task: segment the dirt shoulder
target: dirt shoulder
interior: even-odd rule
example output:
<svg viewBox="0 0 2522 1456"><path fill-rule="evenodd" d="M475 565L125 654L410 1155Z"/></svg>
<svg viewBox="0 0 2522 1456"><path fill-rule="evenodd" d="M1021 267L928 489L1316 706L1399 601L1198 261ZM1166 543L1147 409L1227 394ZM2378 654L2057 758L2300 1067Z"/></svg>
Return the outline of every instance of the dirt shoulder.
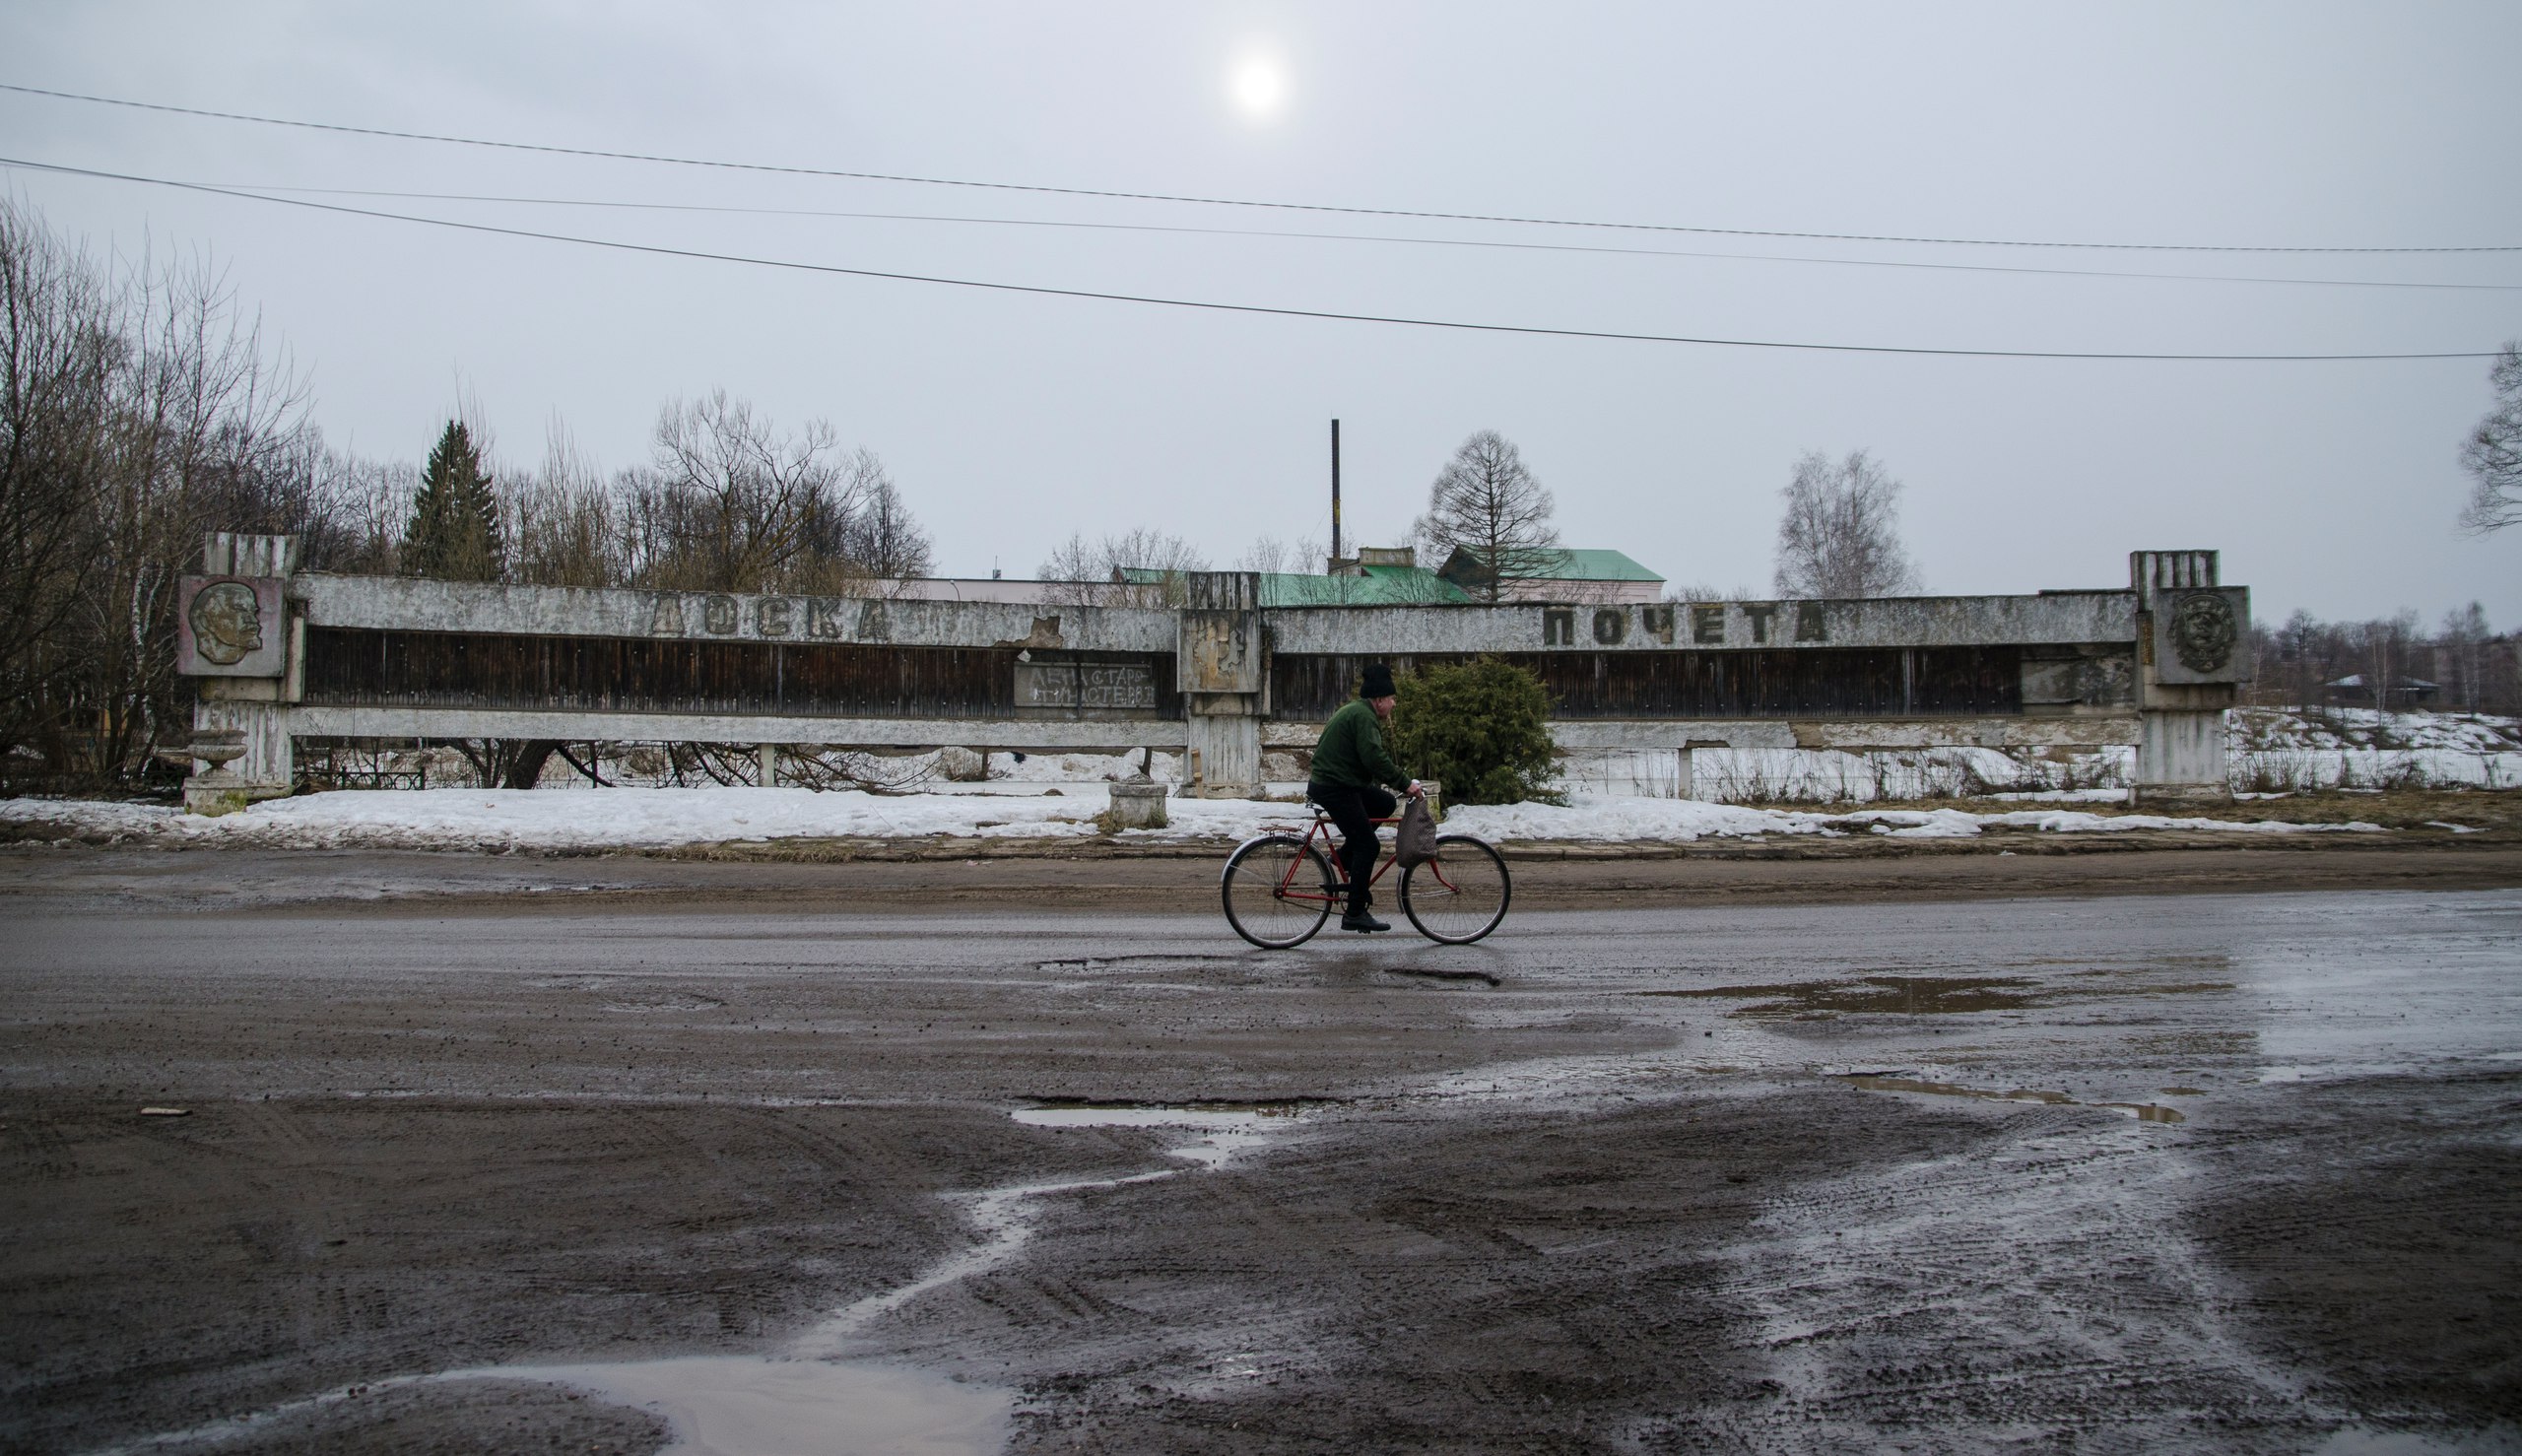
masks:
<svg viewBox="0 0 2522 1456"><path fill-rule="evenodd" d="M1210 913L1228 842L931 836L858 839L783 838L609 854L365 849L183 848L87 840L26 822L0 827L0 903L41 899L131 908L274 910L354 904L386 914L462 907L499 914L617 905L669 911L778 907L799 911L1126 910L1155 913ZM1971 838L1912 838L1867 832L1657 842L1515 842L1502 846L1513 867L1516 905L1524 909L1965 900L2159 893L2291 893L2388 889L2466 890L2522 887L2522 793L2401 791L2385 794L2321 794L2239 802L2220 819L2382 826L2383 830L2287 833L2186 828L2058 832L2031 827L1990 827ZM2016 807L1972 802L1885 805L1900 809Z"/></svg>
<svg viewBox="0 0 2522 1456"><path fill-rule="evenodd" d="M632 856L557 858L410 851L186 850L44 846L0 850L0 904L142 910L428 914L445 911L532 914L613 907L648 911L933 912L962 915L993 910L1214 913L1223 848L1179 855L948 856L902 859L782 860L735 854L675 859ZM2522 846L2320 835L2245 847L2149 844L2132 835L2009 848L1968 842L1814 855L1803 845L1734 844L1640 854L1606 846L1532 846L1512 856L1517 909L1977 900L2137 894L2338 892L2392 889L2470 890L2522 887Z"/></svg>

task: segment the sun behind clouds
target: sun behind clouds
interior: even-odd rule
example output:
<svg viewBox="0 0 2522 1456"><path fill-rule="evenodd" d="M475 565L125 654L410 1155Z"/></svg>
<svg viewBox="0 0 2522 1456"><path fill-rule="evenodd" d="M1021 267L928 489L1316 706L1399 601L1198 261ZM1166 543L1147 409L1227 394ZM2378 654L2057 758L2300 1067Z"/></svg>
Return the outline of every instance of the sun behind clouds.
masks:
<svg viewBox="0 0 2522 1456"><path fill-rule="evenodd" d="M1232 62L1228 75L1228 93L1235 107L1250 120L1261 121L1272 119L1285 103L1288 87L1284 69L1275 57L1257 51L1247 53Z"/></svg>

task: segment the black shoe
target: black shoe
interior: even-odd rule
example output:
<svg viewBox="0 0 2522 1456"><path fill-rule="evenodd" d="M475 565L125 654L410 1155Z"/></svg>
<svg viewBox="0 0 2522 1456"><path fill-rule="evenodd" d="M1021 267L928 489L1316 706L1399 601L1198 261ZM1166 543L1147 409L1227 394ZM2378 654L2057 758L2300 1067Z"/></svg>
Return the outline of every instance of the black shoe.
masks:
<svg viewBox="0 0 2522 1456"><path fill-rule="evenodd" d="M1367 911L1361 909L1344 913L1340 926L1344 931L1361 932L1377 932L1388 931L1392 928L1389 923L1379 920Z"/></svg>

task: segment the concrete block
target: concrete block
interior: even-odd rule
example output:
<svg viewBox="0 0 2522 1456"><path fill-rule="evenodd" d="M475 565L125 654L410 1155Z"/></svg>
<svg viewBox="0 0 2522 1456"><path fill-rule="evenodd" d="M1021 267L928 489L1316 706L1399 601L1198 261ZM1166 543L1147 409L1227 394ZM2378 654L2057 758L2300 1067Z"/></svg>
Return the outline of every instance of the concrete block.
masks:
<svg viewBox="0 0 2522 1456"><path fill-rule="evenodd" d="M1114 828L1161 828L1169 823L1164 785L1147 780L1123 780L1109 784L1109 807Z"/></svg>

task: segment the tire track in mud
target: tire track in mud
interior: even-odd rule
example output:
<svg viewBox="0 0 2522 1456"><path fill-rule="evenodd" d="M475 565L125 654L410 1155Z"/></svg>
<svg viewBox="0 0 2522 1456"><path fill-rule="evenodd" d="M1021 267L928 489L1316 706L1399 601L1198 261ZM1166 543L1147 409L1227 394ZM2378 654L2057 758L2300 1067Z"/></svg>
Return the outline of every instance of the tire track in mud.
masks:
<svg viewBox="0 0 2522 1456"><path fill-rule="evenodd" d="M518 1362L409 1373L365 1380L233 1414L209 1424L149 1434L92 1450L88 1456L131 1456L200 1447L221 1447L323 1420L355 1402L409 1396L431 1387L561 1386L648 1414L618 1413L623 1420L664 1419L676 1438L668 1452L707 1450L720 1456L785 1456L801 1438L821 1448L837 1422L874 1430L879 1446L979 1455L1003 1446L1003 1397L990 1388L850 1359L877 1348L869 1329L903 1316L932 1296L993 1276L1031 1241L1050 1205L1066 1197L1214 1172L1256 1137L1222 1130L1161 1150L1166 1165L1137 1172L1006 1185L945 1197L962 1207L979 1241L946 1255L917 1277L842 1305L768 1356L692 1357L583 1363ZM998 1298L962 1290L962 1302L1003 1309L1018 1319L1135 1316L1137 1311L1057 1276L1021 1275L997 1280ZM643 1111L630 1116L635 1130L600 1137L609 1153L649 1143L696 1147L688 1134ZM822 1160L842 1151L837 1139L792 1129L781 1141ZM639 1295L741 1292L740 1284L699 1290L639 1288ZM1014 1305L1033 1303L1030 1316ZM744 1119L754 1131L763 1118Z"/></svg>
<svg viewBox="0 0 2522 1456"><path fill-rule="evenodd" d="M1719 1427L1757 1451L1854 1450L1906 1433L1941 1445L2052 1436L2091 1450L2157 1450L2195 1442L2210 1423L2224 1449L2289 1449L2342 1422L2312 1406L2300 1376L2262 1359L2235 1318L2243 1300L2187 1237L2187 1212L2199 1175L2162 1131L2079 1109L2004 1110L1986 1142L1947 1157L1881 1167L1864 1176L1802 1186L1773 1197L1731 1256L1739 1268L1727 1291L1758 1319L1750 1349L1765 1361L1775 1397L1721 1420Z"/></svg>

